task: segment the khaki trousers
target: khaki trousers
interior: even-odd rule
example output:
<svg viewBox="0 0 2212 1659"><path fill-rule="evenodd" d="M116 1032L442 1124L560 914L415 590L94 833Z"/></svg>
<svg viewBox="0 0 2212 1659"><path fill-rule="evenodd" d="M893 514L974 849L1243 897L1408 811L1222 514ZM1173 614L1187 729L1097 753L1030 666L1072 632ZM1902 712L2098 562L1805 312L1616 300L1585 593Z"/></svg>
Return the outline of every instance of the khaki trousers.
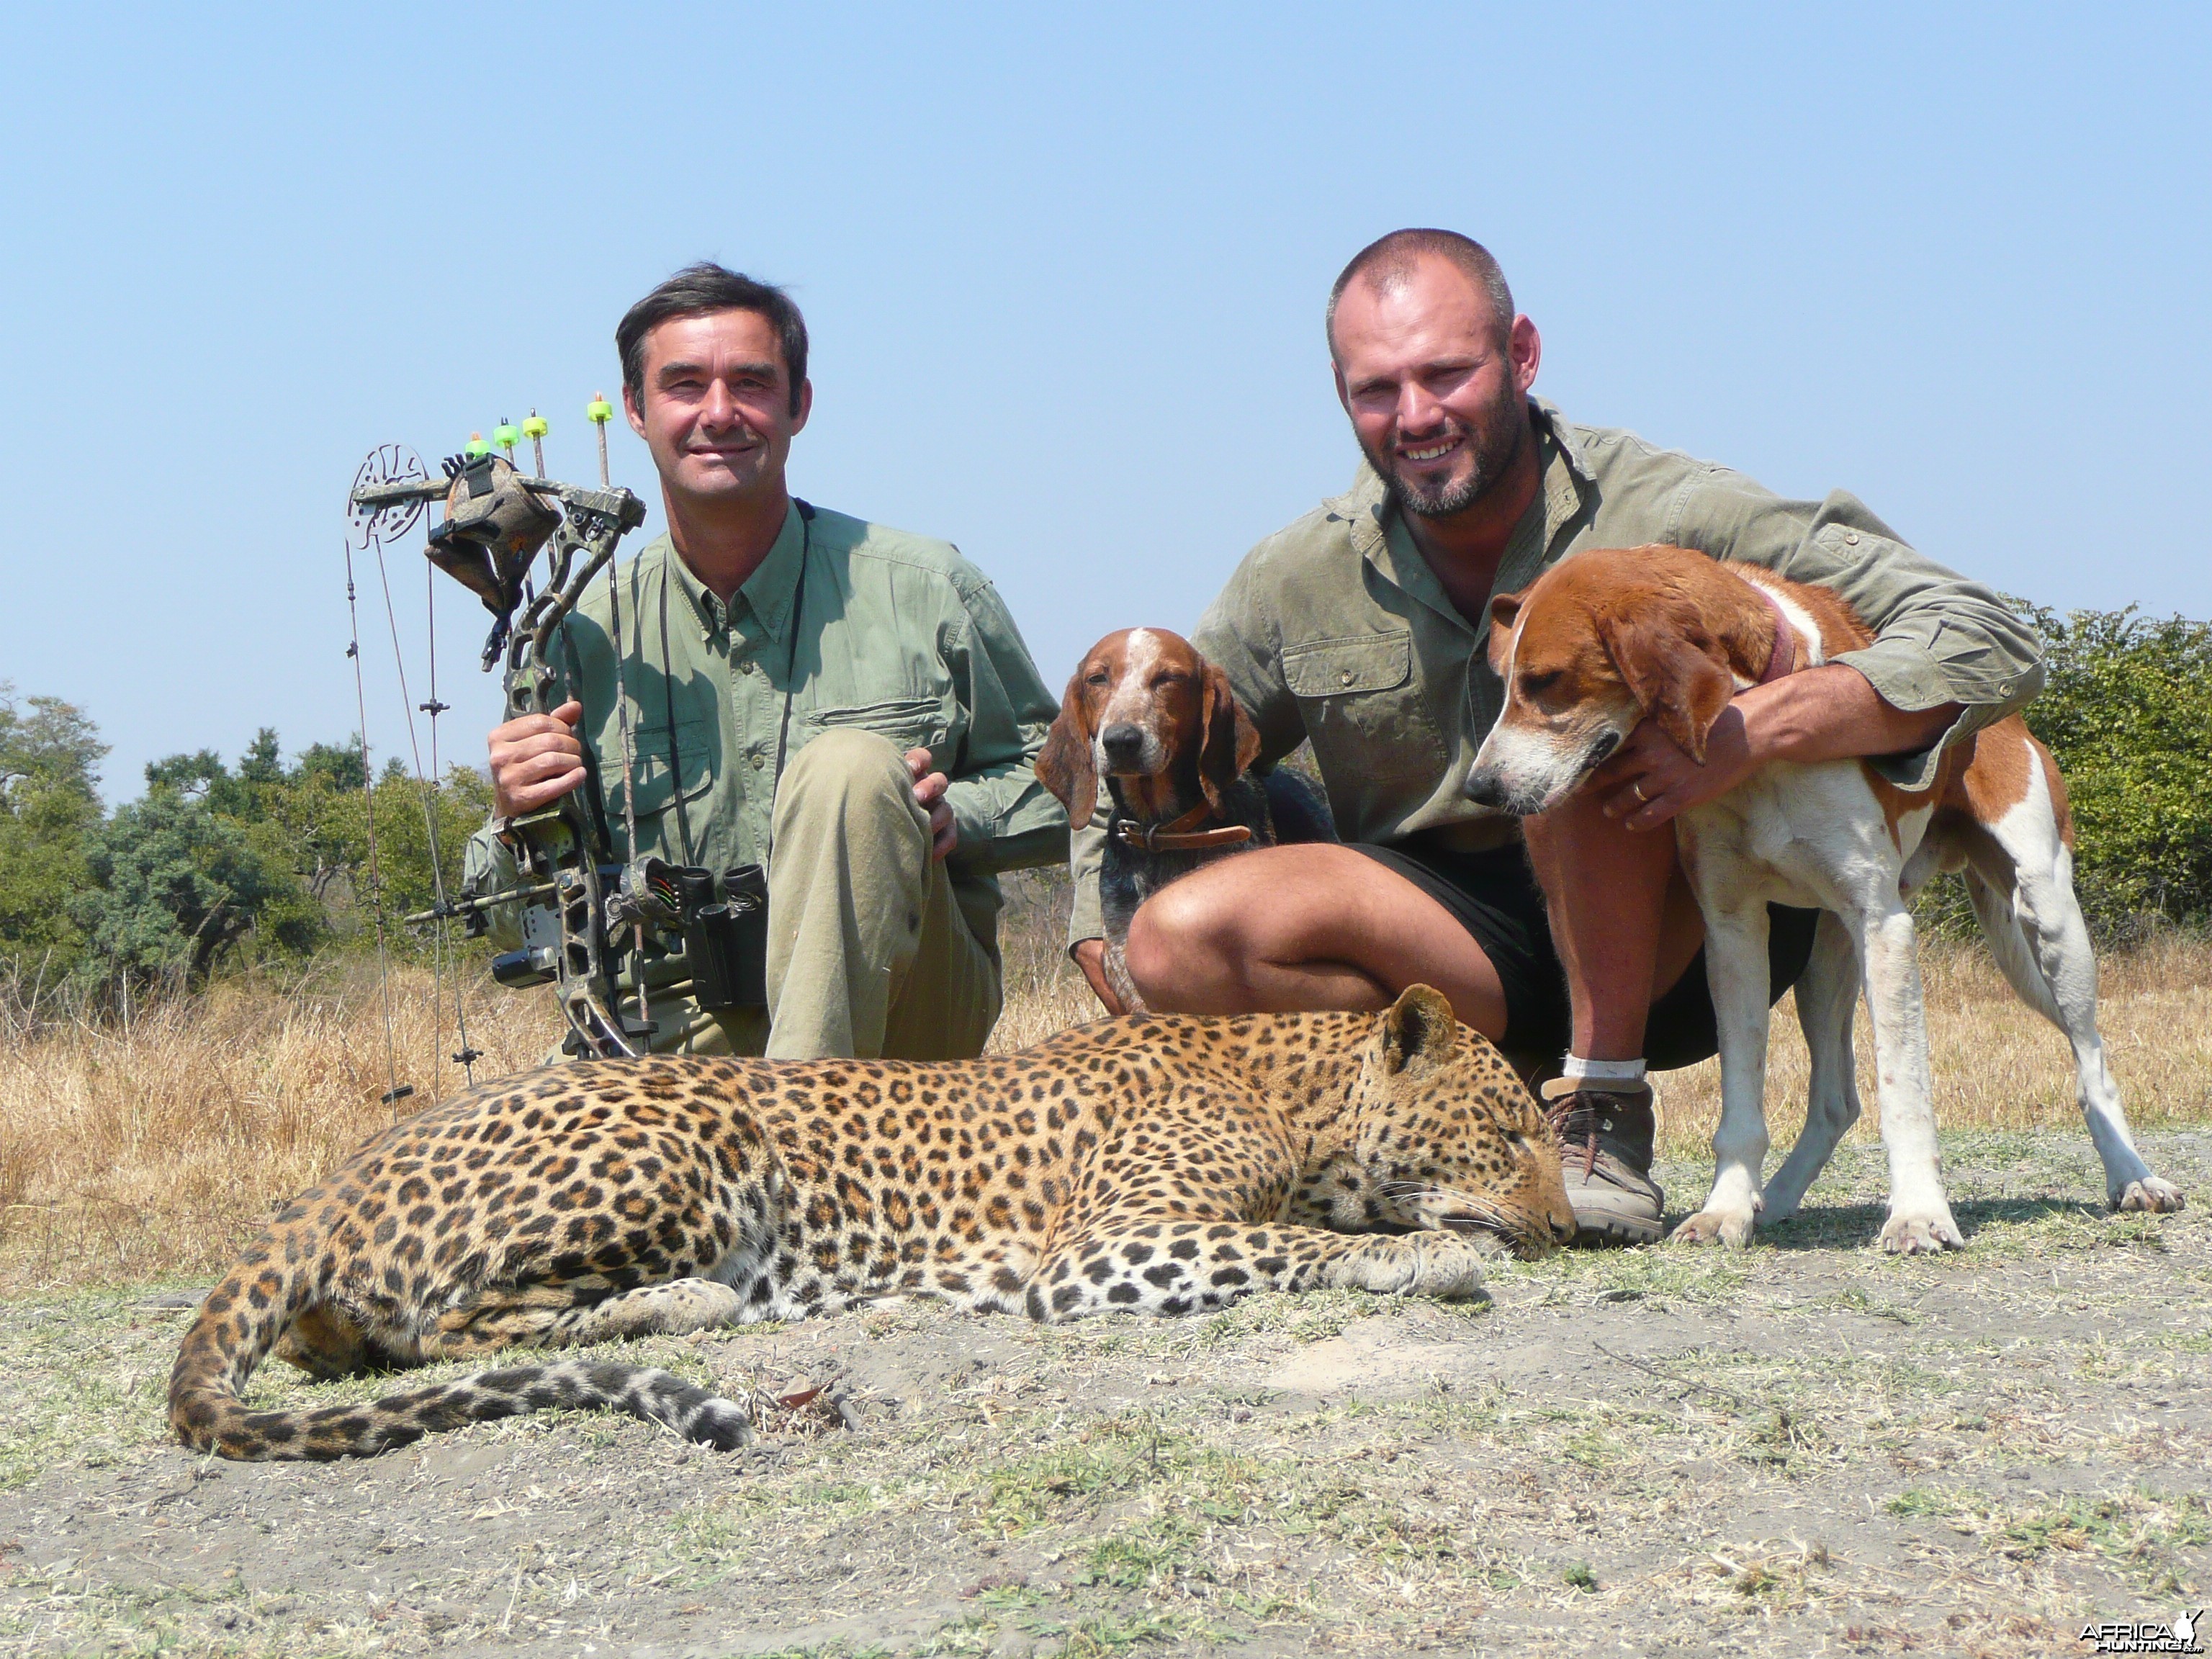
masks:
<svg viewBox="0 0 2212 1659"><path fill-rule="evenodd" d="M911 775L898 749L877 733L835 728L806 743L787 766L775 802L769 883L768 1010L708 1013L676 994L654 997L655 1052L762 1054L776 1059L841 1057L932 1060L970 1057L981 1052L1001 1010L1000 970L962 917L944 866L931 860L927 816L913 799Z"/></svg>

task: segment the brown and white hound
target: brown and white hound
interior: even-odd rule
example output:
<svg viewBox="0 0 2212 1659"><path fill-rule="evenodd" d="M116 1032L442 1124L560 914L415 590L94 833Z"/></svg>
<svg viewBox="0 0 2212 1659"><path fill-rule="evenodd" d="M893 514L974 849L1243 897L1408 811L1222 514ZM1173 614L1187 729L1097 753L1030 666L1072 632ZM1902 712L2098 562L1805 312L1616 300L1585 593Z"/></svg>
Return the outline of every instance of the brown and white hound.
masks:
<svg viewBox="0 0 2212 1659"><path fill-rule="evenodd" d="M1850 1033L1863 975L1876 1051L1881 1127L1890 1169L1892 1203L1881 1243L1899 1254L1962 1244L1942 1182L1911 897L1938 872L1961 872L1992 953L2021 998L2065 1032L2076 1060L2078 1098L2117 1209L2179 1210L2183 1195L2148 1168L2131 1139L2095 1021L2097 967L2071 881L2073 835L2063 781L2050 754L2014 714L1947 749L1931 787L1906 792L1861 761L1773 764L1674 820L1681 863L1702 910L1723 1074L1715 1184L1704 1208L1677 1228L1676 1239L1746 1243L1759 1213L1771 1221L1790 1216L1860 1110ZM1701 764L1708 731L1735 692L1869 645L1873 634L1834 592L1677 547L1590 550L1559 563L1526 591L1492 601L1490 651L1508 701L1470 770L1468 793L1521 814L1545 811L1571 793L1648 717ZM1768 1139L1763 1107L1768 1025L1768 902L1825 911L1796 1001L1812 1062L1807 1127L1770 1183L1761 1184Z"/></svg>
<svg viewBox="0 0 2212 1659"><path fill-rule="evenodd" d="M1287 772L1256 778L1248 771L1260 748L1260 734L1233 696L1224 671L1208 662L1182 636L1164 629L1139 627L1110 634L1091 647L1068 684L1060 713L1036 762L1036 776L1066 807L1072 829L1083 830L1094 817L1100 777L1105 777L1112 802L1100 879L1107 978L1125 1007L1133 1012L1145 1006L1127 971L1124 951L1130 920L1151 893L1218 857L1286 840L1333 840L1325 807Z"/></svg>

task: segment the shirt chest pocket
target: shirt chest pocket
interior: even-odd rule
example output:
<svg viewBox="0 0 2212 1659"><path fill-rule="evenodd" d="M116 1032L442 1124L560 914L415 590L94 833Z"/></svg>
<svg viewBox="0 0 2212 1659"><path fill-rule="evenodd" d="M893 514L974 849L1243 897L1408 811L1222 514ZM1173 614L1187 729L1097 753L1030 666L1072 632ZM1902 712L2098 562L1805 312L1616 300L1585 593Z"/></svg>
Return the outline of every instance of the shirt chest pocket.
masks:
<svg viewBox="0 0 2212 1659"><path fill-rule="evenodd" d="M930 750L936 769L944 769L956 757L966 734L963 711L931 697L908 697L852 704L817 707L795 718L793 740L808 739L831 730L860 730L883 736L902 752L918 747Z"/></svg>
<svg viewBox="0 0 2212 1659"><path fill-rule="evenodd" d="M1421 705L1421 690L1413 673L1413 638L1409 629L1394 631L1314 641L1285 648L1282 659L1285 684L1300 702L1306 728L1317 750L1333 754L1356 775L1396 775L1432 772L1446 762L1443 746Z"/></svg>
<svg viewBox="0 0 2212 1659"><path fill-rule="evenodd" d="M641 724L632 732L631 775L635 788L637 817L646 820L670 809L678 799L688 802L704 792L714 779L720 737L713 720L680 720L673 728L665 721ZM611 819L618 823L624 807L618 733L610 733L607 750L599 763L602 787Z"/></svg>

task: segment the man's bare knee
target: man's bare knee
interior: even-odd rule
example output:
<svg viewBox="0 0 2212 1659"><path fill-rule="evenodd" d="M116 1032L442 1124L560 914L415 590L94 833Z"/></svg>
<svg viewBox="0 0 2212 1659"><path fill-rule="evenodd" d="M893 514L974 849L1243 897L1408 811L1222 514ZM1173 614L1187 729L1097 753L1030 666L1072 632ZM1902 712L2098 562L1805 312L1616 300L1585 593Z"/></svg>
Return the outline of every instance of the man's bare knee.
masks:
<svg viewBox="0 0 2212 1659"><path fill-rule="evenodd" d="M1132 918L1124 957L1131 977L1148 1002L1171 1006L1181 991L1197 980L1213 978L1225 957L1233 951L1231 918L1208 894L1206 884L1186 880L1154 894Z"/></svg>

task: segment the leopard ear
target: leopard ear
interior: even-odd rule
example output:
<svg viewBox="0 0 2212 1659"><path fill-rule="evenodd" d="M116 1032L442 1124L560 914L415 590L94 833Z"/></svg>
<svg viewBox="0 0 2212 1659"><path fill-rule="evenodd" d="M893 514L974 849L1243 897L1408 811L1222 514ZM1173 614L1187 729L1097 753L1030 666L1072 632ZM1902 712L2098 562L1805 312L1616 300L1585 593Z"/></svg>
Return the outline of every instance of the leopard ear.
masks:
<svg viewBox="0 0 2212 1659"><path fill-rule="evenodd" d="M1385 1074L1394 1076L1407 1071L1424 1071L1449 1060L1457 1048L1458 1021L1449 1000L1439 992L1424 983L1409 986L1384 1014L1382 1037L1382 1055Z"/></svg>
<svg viewBox="0 0 2212 1659"><path fill-rule="evenodd" d="M1072 830L1085 829L1093 817L1097 793L1097 764L1085 682L1085 665L1079 663L1066 690L1060 711L1033 767L1039 781L1064 805Z"/></svg>
<svg viewBox="0 0 2212 1659"><path fill-rule="evenodd" d="M1200 785L1210 807L1218 813L1222 810L1222 794L1249 768L1261 744L1256 726L1236 700L1224 670L1209 662L1204 667L1201 692Z"/></svg>

